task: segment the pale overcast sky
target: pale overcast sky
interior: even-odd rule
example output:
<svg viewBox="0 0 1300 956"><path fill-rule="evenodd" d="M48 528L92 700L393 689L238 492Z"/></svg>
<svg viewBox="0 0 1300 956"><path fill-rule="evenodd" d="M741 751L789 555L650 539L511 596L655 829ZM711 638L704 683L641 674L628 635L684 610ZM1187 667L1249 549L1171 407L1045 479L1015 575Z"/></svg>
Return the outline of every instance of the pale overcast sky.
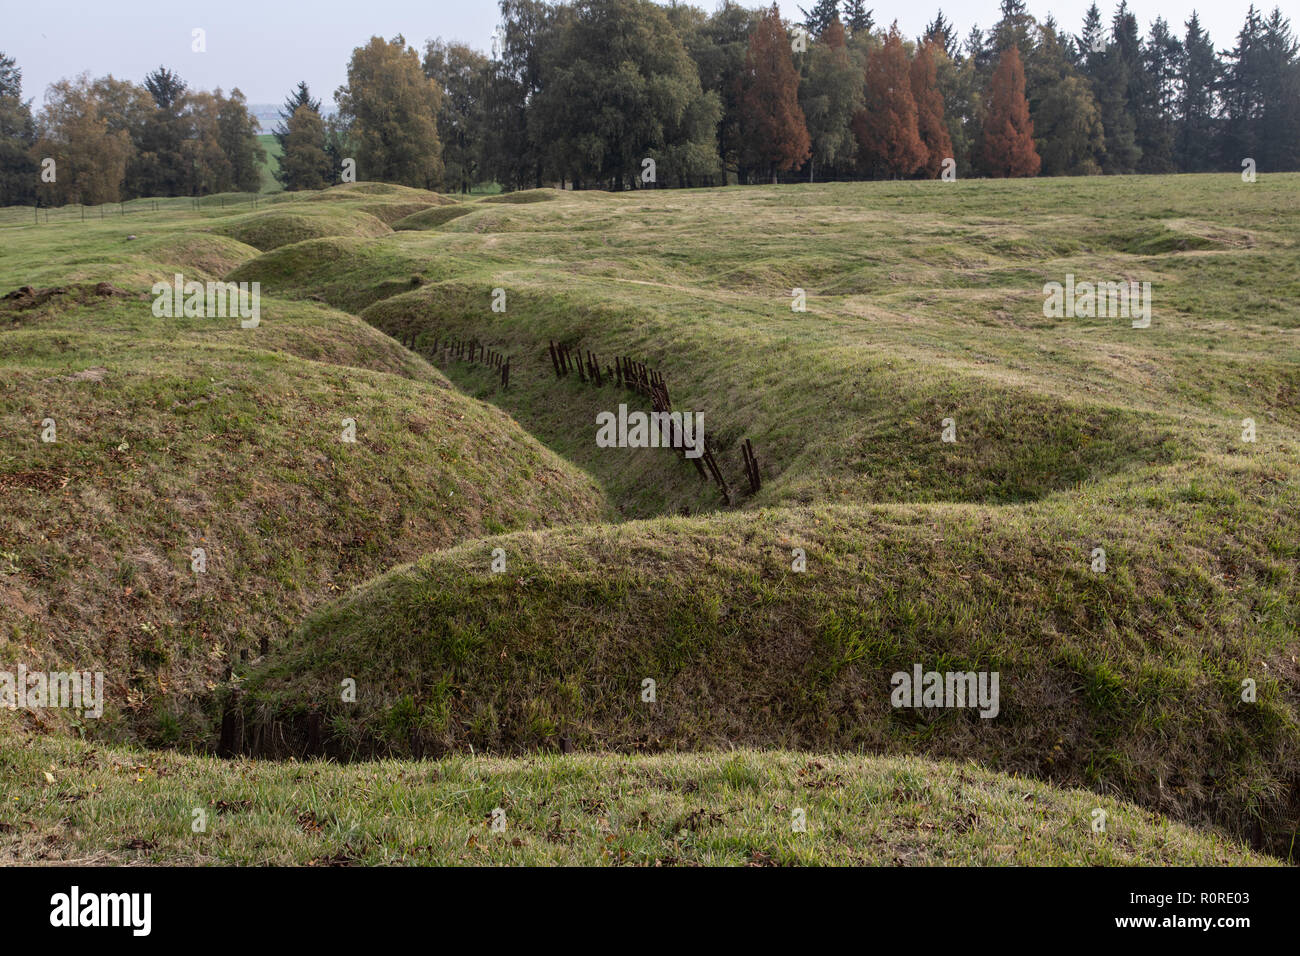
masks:
<svg viewBox="0 0 1300 956"><path fill-rule="evenodd" d="M499 13L495 0L261 0L221 0L217 2L182 2L171 0L5 0L0 50L16 58L24 74L24 96L42 103L47 84L83 71L137 81L161 63L177 71L194 89L240 88L252 103L280 103L300 78L306 80L316 96L331 105L333 91L344 81L350 52L374 34L389 38L401 32L417 49L430 37L457 39L488 52ZM1246 15L1248 0L1130 0L1144 34L1155 16L1164 16L1181 37L1185 20L1195 8L1218 49L1229 48ZM998 18L998 0L925 0L913 2L875 0L874 14L878 24L897 20L906 37L915 37L940 7L964 37L974 23L988 29ZM1030 13L1041 20L1049 13L1075 34L1091 0L1027 0ZM206 53L192 53L191 31L198 26L206 31ZM802 19L797 2L785 0L779 4L787 19ZM1295 0L1289 0L1279 6L1296 23ZM1098 2L1107 20L1117 4ZM702 0L694 5L712 11L718 0ZM747 7L764 6L759 0L742 0Z"/></svg>

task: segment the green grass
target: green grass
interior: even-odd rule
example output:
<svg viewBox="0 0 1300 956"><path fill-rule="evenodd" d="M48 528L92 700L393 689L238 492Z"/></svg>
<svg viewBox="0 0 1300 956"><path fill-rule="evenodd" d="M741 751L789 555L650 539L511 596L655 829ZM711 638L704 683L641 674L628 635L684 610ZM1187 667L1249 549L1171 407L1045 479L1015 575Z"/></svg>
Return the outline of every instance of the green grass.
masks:
<svg viewBox="0 0 1300 956"><path fill-rule="evenodd" d="M273 134L259 134L257 139L265 154L265 159L261 166L261 192L266 193L281 191L282 187L275 177L282 151L279 141Z"/></svg>
<svg viewBox="0 0 1300 956"><path fill-rule="evenodd" d="M1270 865L1270 858L1251 853L1217 833L1192 830L1119 800L991 773L973 764L770 752L640 757L577 755L513 759L458 757L435 762L383 761L349 765L212 760L167 753L142 754L55 740L29 741L0 755L0 861L14 863L245 865L577 865L608 866L975 865ZM496 810L505 829L491 829ZM800 809L804 830L793 828Z"/></svg>
<svg viewBox="0 0 1300 956"><path fill-rule="evenodd" d="M174 270L263 283L266 344L255 348L205 319L159 328L145 301L78 290L4 319L6 375L0 421L22 439L0 468L32 485L17 516L0 522L0 615L15 655L56 664L101 647L120 675L110 728L132 727L150 742L213 743L215 722L238 689L246 746L265 754L306 754L312 713L323 719L321 749L339 757L457 756L471 747L531 759L562 746L632 753L741 747L975 760L989 769L1108 794L1289 858L1300 824L1300 413L1300 175L1212 176L845 184L612 194L541 191L457 200L369 182L230 208L144 207L121 220L0 226L0 288L108 281L137 294ZM677 409L704 412L711 445L737 497L731 507L671 451L595 448L595 413L644 402L633 393L555 379L545 347L552 339L600 356L631 355L664 373ZM998 718L891 709L888 676L912 666L1000 671L1003 700ZM186 567L161 541L223 514L241 557L219 597L164 629ZM1153 324L1134 330L1127 318L1044 318L1042 285L1081 280L1152 282ZM513 358L508 392L485 369L454 361L438 372L394 342L415 339L417 353L448 337L475 338ZM346 468L309 423L336 419L341 394L375 426ZM75 445L45 468L34 436L50 400L71 406ZM760 457L763 490L744 492L739 447L748 437ZM646 676L661 687L653 708L637 696ZM447 480L471 507L448 515ZM97 383L66 377L99 365L111 372ZM508 455L470 455L504 434ZM338 700L344 677L358 681L357 703ZM203 435L224 436L218 457L204 457ZM807 312L791 312L791 289L807 291ZM1104 575L1088 568L1097 546L1108 552ZM792 549L807 551L807 573L792 572ZM506 551L507 573L489 571L496 547ZM1256 420L1257 442L1240 440L1245 417ZM1244 679L1257 683L1258 701L1240 699ZM440 442L462 443L439 465ZM959 440L939 441L950 417Z"/></svg>
<svg viewBox="0 0 1300 956"><path fill-rule="evenodd" d="M605 515L603 499L591 480L541 446L499 410L463 397L426 363L354 317L314 302L263 298L261 326L245 331L234 318L154 318L148 287L177 270L196 280L217 277L258 250L160 213L129 243L99 224L33 228L32 244L7 247L5 287L36 271L41 286L59 271L78 282L43 300L0 301L4 372L0 395L1 551L8 555L0 583L0 667L66 664L106 671L111 705L97 732L109 738L204 743L214 734L215 697L231 669L279 643L309 609L404 559L478 535ZM49 711L0 717L59 728L67 723ZM193 573L190 554L197 546L209 555L206 574ZM39 440L44 419L56 420L57 443ZM346 418L356 421L356 444L341 441ZM131 291L97 295L91 279ZM232 212L218 227L250 217Z"/></svg>

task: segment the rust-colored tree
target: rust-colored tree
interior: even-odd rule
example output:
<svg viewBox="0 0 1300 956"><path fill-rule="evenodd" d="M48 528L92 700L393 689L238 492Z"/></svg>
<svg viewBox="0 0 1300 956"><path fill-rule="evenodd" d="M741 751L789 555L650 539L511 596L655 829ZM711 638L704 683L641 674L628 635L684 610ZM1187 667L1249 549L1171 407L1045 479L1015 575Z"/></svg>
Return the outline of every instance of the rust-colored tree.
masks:
<svg viewBox="0 0 1300 956"><path fill-rule="evenodd" d="M798 102L799 75L794 66L790 42L775 3L758 23L751 36L742 82L741 110L742 138L749 163L766 171L775 183L778 173L800 167L810 157L811 145L804 114Z"/></svg>
<svg viewBox="0 0 1300 956"><path fill-rule="evenodd" d="M865 72L864 107L855 117L854 127L860 147L859 155L864 166L873 176L897 177L910 175L922 167L927 159L927 151L918 131L917 108L912 95L907 58L896 22L886 38L883 47L869 55Z"/></svg>
<svg viewBox="0 0 1300 956"><path fill-rule="evenodd" d="M930 178L937 178L941 172L944 158L954 158L953 146L944 120L944 102L937 83L937 70L932 50L933 41L927 40L918 48L910 66L910 85L917 112L917 123L919 135L927 151L927 158L922 168L924 175Z"/></svg>
<svg viewBox="0 0 1300 956"><path fill-rule="evenodd" d="M1028 177L1037 175L1042 164L1033 139L1033 126L1025 93L1025 76L1019 52L1015 44L1010 44L1002 53L990 82L987 111L984 120L981 156L985 171L992 177Z"/></svg>

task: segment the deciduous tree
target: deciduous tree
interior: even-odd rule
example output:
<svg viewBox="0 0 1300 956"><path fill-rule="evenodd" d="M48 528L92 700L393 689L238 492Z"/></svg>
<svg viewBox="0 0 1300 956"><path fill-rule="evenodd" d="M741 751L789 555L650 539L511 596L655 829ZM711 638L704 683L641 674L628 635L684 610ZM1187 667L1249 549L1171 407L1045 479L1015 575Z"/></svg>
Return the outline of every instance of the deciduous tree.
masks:
<svg viewBox="0 0 1300 956"><path fill-rule="evenodd" d="M364 46L354 49L348 68L348 82L334 94L342 117L347 122L357 150L357 177L433 189L441 182L443 167L436 123L442 97L438 84L423 73L418 53L399 35L388 42L375 36Z"/></svg>
<svg viewBox="0 0 1300 956"><path fill-rule="evenodd" d="M851 163L856 153L857 141L852 125L853 119L862 106L862 87L861 72L847 48L844 29L837 19L831 22L811 49L808 78L800 87L800 99L810 137L812 153L809 163L809 181L814 180L817 168L832 172Z"/></svg>
<svg viewBox="0 0 1300 956"><path fill-rule="evenodd" d="M41 184L42 197L50 204L80 203L89 205L119 201L128 158L131 153L131 141L125 130L111 130L88 74L83 73L73 80L61 80L48 87L44 109L40 115L37 155L55 159L56 182Z"/></svg>

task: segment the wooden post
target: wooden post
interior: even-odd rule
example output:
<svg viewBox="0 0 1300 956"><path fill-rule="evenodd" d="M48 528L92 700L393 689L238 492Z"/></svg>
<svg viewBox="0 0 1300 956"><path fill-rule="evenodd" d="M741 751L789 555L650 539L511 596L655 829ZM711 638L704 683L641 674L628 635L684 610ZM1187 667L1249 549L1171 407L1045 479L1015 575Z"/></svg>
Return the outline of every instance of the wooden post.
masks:
<svg viewBox="0 0 1300 956"><path fill-rule="evenodd" d="M752 443L748 438L742 444L742 455L746 473L750 486L751 494L757 493L761 488L761 481L756 457L754 453Z"/></svg>
<svg viewBox="0 0 1300 956"><path fill-rule="evenodd" d="M223 712L220 737L218 748L218 756L231 757L243 752L244 746L244 736L243 717L239 690L233 690L227 701Z"/></svg>
<svg viewBox="0 0 1300 956"><path fill-rule="evenodd" d="M307 756L318 756L321 752L321 715L319 711L313 710L307 714Z"/></svg>

